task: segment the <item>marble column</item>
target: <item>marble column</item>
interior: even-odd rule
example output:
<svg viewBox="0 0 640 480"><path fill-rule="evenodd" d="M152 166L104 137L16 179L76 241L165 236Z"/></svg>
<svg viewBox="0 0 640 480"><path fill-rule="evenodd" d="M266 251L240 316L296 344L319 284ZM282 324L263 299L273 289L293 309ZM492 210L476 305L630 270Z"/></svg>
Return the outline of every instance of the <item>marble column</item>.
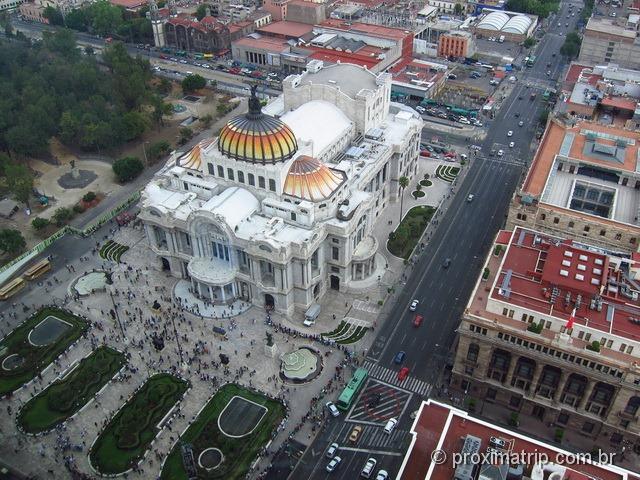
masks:
<svg viewBox="0 0 640 480"><path fill-rule="evenodd" d="M576 408L579 409L584 409L586 405L587 402L592 394L596 384L596 382L592 380L589 380L586 388L584 394L581 399L580 399Z"/></svg>
<svg viewBox="0 0 640 480"><path fill-rule="evenodd" d="M556 385L556 390L552 398L553 402L558 403L562 400L562 394L570 375L564 371L561 371L561 375L557 387Z"/></svg>

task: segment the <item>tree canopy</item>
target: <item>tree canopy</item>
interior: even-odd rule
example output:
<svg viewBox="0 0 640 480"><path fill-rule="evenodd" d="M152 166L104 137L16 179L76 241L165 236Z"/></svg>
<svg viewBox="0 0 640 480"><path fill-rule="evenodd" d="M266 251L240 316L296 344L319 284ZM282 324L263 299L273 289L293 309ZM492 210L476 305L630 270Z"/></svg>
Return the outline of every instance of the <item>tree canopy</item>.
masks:
<svg viewBox="0 0 640 480"><path fill-rule="evenodd" d="M185 77L182 81L182 88L185 93L191 93L206 86L206 79L200 75L196 74L192 74Z"/></svg>
<svg viewBox="0 0 640 480"><path fill-rule="evenodd" d="M94 56L82 54L76 43L74 34L69 30L59 30L53 33L44 31L42 44L32 45L0 42L0 112L0 149L20 157L41 155L47 152L50 138L56 135L64 144L90 151L111 148L139 137L154 119L148 112L147 105L154 105L157 97L148 83L152 77L148 61L130 57L122 44L117 42L104 50L104 60L108 71L98 65Z"/></svg>
<svg viewBox="0 0 640 480"><path fill-rule="evenodd" d="M0 252L9 254L14 255L21 251L24 247L25 249L26 243L22 235L18 230L12 229L2 229L0 232Z"/></svg>
<svg viewBox="0 0 640 480"><path fill-rule="evenodd" d="M143 16L132 16L126 12L124 8L113 5L106 0L99 0L76 9L70 11L64 19L64 25L68 28L80 31L87 31L102 36L112 36L132 42L150 42L154 39L150 20Z"/></svg>
<svg viewBox="0 0 640 480"><path fill-rule="evenodd" d="M563 44L560 49L560 53L570 59L573 59L577 57L580 51L581 43L581 38L577 32L573 31L568 33Z"/></svg>
<svg viewBox="0 0 640 480"><path fill-rule="evenodd" d="M539 16L541 18L546 18L552 11L557 11L559 4L558 0L508 0L507 5L508 10L521 13L527 13Z"/></svg>

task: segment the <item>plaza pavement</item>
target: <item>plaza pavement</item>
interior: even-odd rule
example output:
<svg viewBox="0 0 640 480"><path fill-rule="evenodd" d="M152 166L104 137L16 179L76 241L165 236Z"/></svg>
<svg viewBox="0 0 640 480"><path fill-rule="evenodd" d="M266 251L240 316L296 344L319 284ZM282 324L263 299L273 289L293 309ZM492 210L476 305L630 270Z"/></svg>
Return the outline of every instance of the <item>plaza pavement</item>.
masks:
<svg viewBox="0 0 640 480"><path fill-rule="evenodd" d="M398 222L400 205L396 202L389 204L374 230L386 262L380 281L363 282L345 293L329 291L323 300L323 313L317 324L310 328L301 326L301 318L290 319L274 314L272 319L278 329L265 325L265 312L255 306L233 317L234 329L229 319L202 318L177 307L172 295L176 279L156 270L157 263L147 245L141 227L116 227L112 221L86 240L68 236L52 247L54 272L43 278L40 286L31 283L5 310L0 332L3 336L47 300L86 316L95 324L89 335L58 360L55 368L49 369L29 388L17 391L12 398L0 401L0 409L11 405L11 414L0 417L0 457L17 470L45 478L52 472L64 472L63 455L73 455L73 464L82 472L93 475L87 460L87 448L117 410L136 389L152 374L173 367L182 376L189 379L193 386L179 405L180 413L155 439L152 452L143 459L140 471L128 474L132 478L156 478L160 471L160 462L170 451L179 435L222 382L234 381L286 400L290 410L284 430L277 435L269 447L270 454L280 448L290 435L308 446L325 414L323 406L328 397L334 398L352 371L348 368L336 375L336 366L346 363L344 352L303 337L333 330L345 315L375 324L389 316L392 305L387 288L400 280L406 267L403 261L386 252L386 239ZM120 381L114 381L86 408L67 424L65 432L54 432L35 438L22 435L15 426L15 417L19 407L52 382L72 363L90 354L92 344L105 344L131 354L128 369ZM267 330L272 332L280 354L303 345L311 345L323 355L324 367L320 376L308 384L295 386L285 385L278 379L279 359L267 357L262 351ZM418 176L405 191L404 213L417 204L446 205L449 185L435 177L435 167L441 162L420 158ZM75 300L69 295L68 287L78 276L93 269L103 269L113 272L114 285L109 290ZM96 247L108 238L129 246L120 264L101 259ZM428 172L434 185L425 189L426 196L415 201L411 195L416 181ZM361 362L374 337L370 332L365 338L348 349L356 352L355 361ZM150 333L165 331L166 327L166 347L158 353L151 346ZM225 375L222 367L212 367L221 352L230 357L229 374ZM60 442L83 446L84 451L63 453L55 447ZM181 362L170 318L174 319L184 355ZM123 339L119 324L108 315L115 304L125 331ZM269 466L269 458L265 457L255 466L254 478ZM224 341L212 333L213 326L226 328L228 340ZM162 313L157 317L150 309L155 300L160 301ZM203 341L208 353L195 353L196 341ZM388 300L381 309L378 305L379 299ZM23 304L31 309L23 312Z"/></svg>

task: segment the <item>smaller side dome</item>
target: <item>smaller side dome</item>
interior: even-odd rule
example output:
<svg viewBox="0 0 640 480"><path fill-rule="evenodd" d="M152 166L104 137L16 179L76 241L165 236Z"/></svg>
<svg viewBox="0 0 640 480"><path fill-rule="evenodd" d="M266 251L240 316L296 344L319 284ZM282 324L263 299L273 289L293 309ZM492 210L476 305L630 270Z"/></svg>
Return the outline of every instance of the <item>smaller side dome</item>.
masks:
<svg viewBox="0 0 640 480"><path fill-rule="evenodd" d="M293 162L286 177L283 192L282 193L314 202L327 199L345 181L346 176L343 172L329 168L317 159L306 155L302 155L297 158Z"/></svg>
<svg viewBox="0 0 640 480"><path fill-rule="evenodd" d="M214 141L214 139L206 139L199 142L190 150L182 155L177 159L176 164L178 166L195 170L200 170L202 163L203 150L210 146Z"/></svg>

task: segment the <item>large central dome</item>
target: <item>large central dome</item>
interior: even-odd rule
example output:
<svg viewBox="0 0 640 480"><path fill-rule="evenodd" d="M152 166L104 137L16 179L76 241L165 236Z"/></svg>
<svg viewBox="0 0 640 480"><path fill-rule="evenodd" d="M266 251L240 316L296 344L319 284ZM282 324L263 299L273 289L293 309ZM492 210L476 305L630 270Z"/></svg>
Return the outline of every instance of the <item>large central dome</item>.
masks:
<svg viewBox="0 0 640 480"><path fill-rule="evenodd" d="M297 150L297 144L295 136L290 128L277 118L262 113L259 99L255 95L255 86L249 101L249 110L246 114L235 117L226 124L221 131L218 140L218 148L221 153L234 159L253 163L270 164L287 161L293 157Z"/></svg>

